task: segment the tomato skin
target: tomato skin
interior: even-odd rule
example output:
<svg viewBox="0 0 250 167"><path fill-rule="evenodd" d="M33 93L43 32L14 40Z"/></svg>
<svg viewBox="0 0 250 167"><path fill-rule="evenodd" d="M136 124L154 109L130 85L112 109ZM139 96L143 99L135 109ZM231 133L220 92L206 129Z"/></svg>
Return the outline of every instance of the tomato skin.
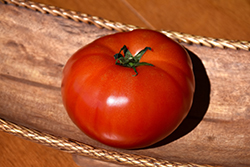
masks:
<svg viewBox="0 0 250 167"><path fill-rule="evenodd" d="M141 29L128 32L118 33L102 37L78 50L68 61L65 66L63 72L63 77L61 90L63 103L72 121L88 136L100 142L113 147L128 149L142 148L153 144L161 140L171 134L179 125L187 115L192 104L195 85L194 77L192 69L192 63L189 56L183 47L161 33L150 30ZM135 71L131 68L125 67L115 64L114 55L119 52L123 45L127 46L133 56L146 47L151 47L152 51L148 50L142 57L140 62L145 62L153 64L154 66L137 66L138 75L134 77Z"/></svg>

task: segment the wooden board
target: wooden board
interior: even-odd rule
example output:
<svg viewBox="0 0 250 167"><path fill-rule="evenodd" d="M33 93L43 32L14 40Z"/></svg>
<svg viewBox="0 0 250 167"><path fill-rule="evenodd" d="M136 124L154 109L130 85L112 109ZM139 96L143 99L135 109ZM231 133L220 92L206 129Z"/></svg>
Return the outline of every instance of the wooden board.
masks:
<svg viewBox="0 0 250 167"><path fill-rule="evenodd" d="M107 19L129 24L155 29L166 29L185 33L218 38L222 38L240 40L250 40L250 4L248 0L242 0L238 1L232 0L202 0L204 1L196 0L191 0L187 1L183 0L110 0L101 1L89 0L73 0L69 1L65 0L31 0L33 1L72 10L90 14L95 16L99 16Z"/></svg>
<svg viewBox="0 0 250 167"><path fill-rule="evenodd" d="M21 138L11 135L5 132L0 131L0 136L1 140L0 145L0 161L1 167L56 167L79 167L73 160L71 155L67 153L48 147L35 143L31 141L25 140ZM88 165L93 167L97 167L89 163L85 163Z"/></svg>
<svg viewBox="0 0 250 167"><path fill-rule="evenodd" d="M249 76L250 66L250 52L241 50L211 48L194 45L183 44L188 49L194 65L194 69L197 85L195 95L194 103L188 116L177 130L170 136L161 142L149 148L137 150L121 150L108 147L94 141L83 134L71 121L68 117L61 101L60 89L61 75L63 67L68 58L77 50L81 47L99 37L116 32L103 29L99 29L95 26L77 22L59 17L43 14L26 9L0 3L0 53L1 57L0 62L0 117L22 125L59 136L71 138L98 147L118 151L155 157L173 161L190 162L204 164L232 166L250 166L250 105L250 80Z"/></svg>

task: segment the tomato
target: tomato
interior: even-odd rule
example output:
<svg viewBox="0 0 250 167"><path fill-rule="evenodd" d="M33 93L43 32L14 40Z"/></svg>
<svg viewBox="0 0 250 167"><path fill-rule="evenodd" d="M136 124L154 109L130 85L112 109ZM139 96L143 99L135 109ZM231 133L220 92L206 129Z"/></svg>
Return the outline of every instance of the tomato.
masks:
<svg viewBox="0 0 250 167"><path fill-rule="evenodd" d="M185 49L177 43L159 32L143 29L140 29L129 32L122 32L102 37L85 46L76 52L67 62L64 68L61 90L63 102L69 116L76 125L88 136L104 144L114 147L128 149L143 148L151 145L161 140L171 134L179 125L187 115L192 104L195 85L191 59Z"/></svg>

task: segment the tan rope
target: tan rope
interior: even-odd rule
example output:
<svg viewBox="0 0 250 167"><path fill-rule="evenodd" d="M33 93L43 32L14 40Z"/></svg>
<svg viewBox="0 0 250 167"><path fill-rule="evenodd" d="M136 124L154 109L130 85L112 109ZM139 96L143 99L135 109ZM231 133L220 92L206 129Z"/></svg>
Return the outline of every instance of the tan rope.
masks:
<svg viewBox="0 0 250 167"><path fill-rule="evenodd" d="M92 146L68 139L54 136L49 134L30 129L23 126L17 125L6 120L0 119L0 130L9 133L23 138L29 140L48 146L70 153L86 156L92 158L113 162L121 164L128 164L136 166L150 167L154 166L169 167L213 167L209 165L201 165L190 163L183 163L171 162L146 156L142 156L133 154L129 154L112 151L109 151L105 149L99 149Z"/></svg>
<svg viewBox="0 0 250 167"><path fill-rule="evenodd" d="M156 159L152 157L130 154L120 153L122 152L109 151L104 149L100 149L69 139L58 137L31 129L0 119L0 130L29 140L61 150L71 153L77 154L89 157L106 161L115 162L121 164L128 164L136 166L151 166L172 167L213 167L209 165L201 165L190 163L183 163L171 162L164 160L160 159ZM97 17L71 11L67 11L63 9L52 6L48 6L43 4L22 0L1 0L2 2L15 5L24 7L44 13L48 13L57 16L61 16L65 18L69 18L74 20L78 22L84 22L89 24L93 24L100 28L105 28L110 30L123 31L129 31L140 28L136 26L123 24L118 22L114 22L104 19ZM175 40L186 43L204 45L204 46L213 47L227 48L238 49L250 50L250 42L246 41L232 41L221 39L216 39L197 36L171 31L166 31L162 30L161 32L167 36Z"/></svg>
<svg viewBox="0 0 250 167"><path fill-rule="evenodd" d="M85 22L83 23L93 24L98 27L101 28L105 28L110 30L123 31L129 31L140 28L143 28L132 25L125 24L104 19L99 17L93 16L86 14L68 10L52 6L45 5L40 3L36 3L31 1L21 0L0 0L6 3L13 4L19 6L25 7L43 13L47 13L51 14L55 16L59 16L79 22ZM191 44L196 44L209 47L229 48L234 49L241 49L249 51L250 49L250 41L229 40L223 39L218 39L187 34L173 31L169 31L161 30L160 32L164 33L167 36L179 42L181 42Z"/></svg>

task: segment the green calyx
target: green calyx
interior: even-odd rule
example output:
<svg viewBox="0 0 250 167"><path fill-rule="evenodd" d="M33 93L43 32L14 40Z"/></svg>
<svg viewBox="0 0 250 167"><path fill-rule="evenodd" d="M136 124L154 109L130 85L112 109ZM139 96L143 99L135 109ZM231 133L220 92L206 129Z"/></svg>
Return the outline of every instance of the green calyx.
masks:
<svg viewBox="0 0 250 167"><path fill-rule="evenodd" d="M115 63L118 65L122 65L121 66L133 68L136 74L132 76L137 76L138 74L136 67L143 65L153 66L155 66L149 63L144 62L140 62L140 60L145 52L148 50L152 50L151 49L150 47L146 47L134 56L131 53L126 46L127 45L124 45L119 52L120 53L115 54L114 57L116 61ZM123 50L124 56L121 53Z"/></svg>

